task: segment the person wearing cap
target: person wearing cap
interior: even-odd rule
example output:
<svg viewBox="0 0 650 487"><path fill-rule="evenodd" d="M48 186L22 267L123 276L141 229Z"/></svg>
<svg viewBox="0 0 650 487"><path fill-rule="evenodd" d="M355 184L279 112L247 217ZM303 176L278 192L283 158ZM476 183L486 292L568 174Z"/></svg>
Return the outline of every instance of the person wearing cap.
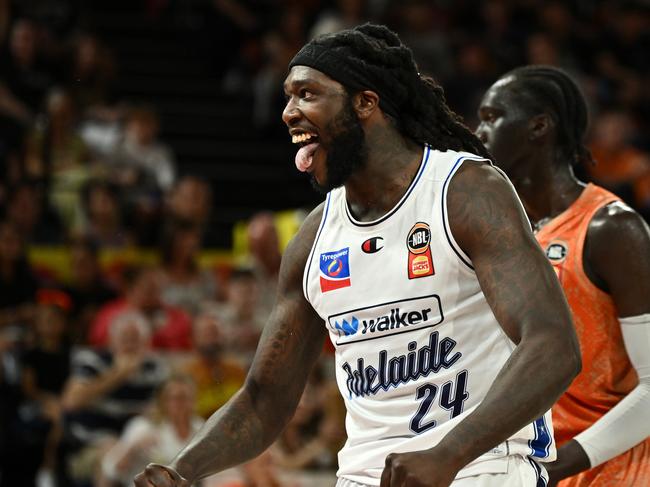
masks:
<svg viewBox="0 0 650 487"><path fill-rule="evenodd" d="M567 305L554 272L536 242L522 207L508 179L490 163L488 152L445 103L442 87L419 73L410 50L387 27L369 24L311 40L291 61L284 85L287 103L282 116L293 142L298 145L296 168L309 174L315 187L327 194L325 201L310 214L282 257L276 305L269 317L244 387L218 412L169 465L150 464L135 480L136 487L185 487L211 473L242 462L265 451L292 417L308 376L328 335L334 346L337 382L347 409L346 427L348 439L339 454L338 487L463 486L545 486L543 462L555 459L550 408L580 370L580 353Z"/></svg>

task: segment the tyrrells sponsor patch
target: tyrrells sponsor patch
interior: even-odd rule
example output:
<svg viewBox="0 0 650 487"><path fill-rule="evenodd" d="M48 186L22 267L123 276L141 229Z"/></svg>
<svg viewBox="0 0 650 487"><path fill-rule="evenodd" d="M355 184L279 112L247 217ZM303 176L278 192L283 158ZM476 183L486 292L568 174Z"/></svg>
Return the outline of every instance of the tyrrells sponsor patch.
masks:
<svg viewBox="0 0 650 487"><path fill-rule="evenodd" d="M395 301L347 311L329 316L327 321L330 328L339 337L336 341L337 346L389 336L438 325L444 320L439 295L434 294L421 297Z"/></svg>
<svg viewBox="0 0 650 487"><path fill-rule="evenodd" d="M349 247L335 251L327 252L320 254L320 287L322 292L327 292L342 288L351 286L351 280L349 258Z"/></svg>

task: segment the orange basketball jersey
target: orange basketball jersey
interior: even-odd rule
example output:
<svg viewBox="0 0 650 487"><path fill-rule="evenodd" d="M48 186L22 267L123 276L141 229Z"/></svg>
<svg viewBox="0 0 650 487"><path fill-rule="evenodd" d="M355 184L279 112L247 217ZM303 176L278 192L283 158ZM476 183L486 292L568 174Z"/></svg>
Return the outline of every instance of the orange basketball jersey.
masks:
<svg viewBox="0 0 650 487"><path fill-rule="evenodd" d="M604 206L620 199L611 193L590 183L575 202L566 210L551 221L537 233L537 239L555 269L565 293L572 312L582 354L582 370L553 408L553 424L558 448L594 423L627 395L638 383L638 377L627 356L615 307L611 296L596 287L585 274L583 264L583 249L588 227L595 213ZM599 466L560 482L560 487L650 487L650 440L646 440L630 450Z"/></svg>

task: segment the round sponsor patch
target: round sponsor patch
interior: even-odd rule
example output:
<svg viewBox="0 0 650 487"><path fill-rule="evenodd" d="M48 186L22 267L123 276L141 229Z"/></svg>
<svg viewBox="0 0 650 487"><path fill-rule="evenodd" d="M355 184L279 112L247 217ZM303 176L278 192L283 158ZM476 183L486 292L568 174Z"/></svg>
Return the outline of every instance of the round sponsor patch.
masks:
<svg viewBox="0 0 650 487"><path fill-rule="evenodd" d="M427 251L429 247L431 234L430 228L426 223L418 222L410 229L407 239L407 246L409 251L414 254L421 254Z"/></svg>
<svg viewBox="0 0 650 487"><path fill-rule="evenodd" d="M568 252L568 248L565 242L556 241L550 243L547 247L545 252L548 259L554 262L560 262L564 261L566 257Z"/></svg>

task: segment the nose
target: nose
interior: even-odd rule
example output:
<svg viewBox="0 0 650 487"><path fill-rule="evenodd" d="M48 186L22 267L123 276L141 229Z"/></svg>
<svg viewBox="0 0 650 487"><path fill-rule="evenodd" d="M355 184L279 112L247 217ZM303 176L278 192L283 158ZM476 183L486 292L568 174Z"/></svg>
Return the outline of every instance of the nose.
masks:
<svg viewBox="0 0 650 487"><path fill-rule="evenodd" d="M486 144L488 139L486 130L483 122L481 122L477 128L475 132L475 134L483 144Z"/></svg>
<svg viewBox="0 0 650 487"><path fill-rule="evenodd" d="M291 125L295 124L300 117L300 112L296 106L292 99L289 99L282 113L282 119L286 125L290 127Z"/></svg>

